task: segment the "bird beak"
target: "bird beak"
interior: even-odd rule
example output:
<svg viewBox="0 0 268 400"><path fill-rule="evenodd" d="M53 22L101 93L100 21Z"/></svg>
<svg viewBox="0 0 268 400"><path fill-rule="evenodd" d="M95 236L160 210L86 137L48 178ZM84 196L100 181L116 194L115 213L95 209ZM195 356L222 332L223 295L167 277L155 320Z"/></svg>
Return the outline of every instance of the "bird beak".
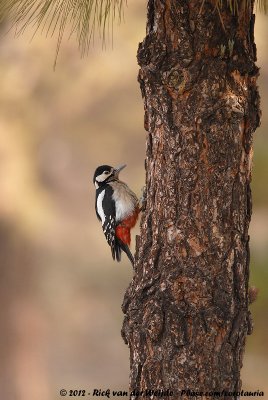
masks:
<svg viewBox="0 0 268 400"><path fill-rule="evenodd" d="M126 166L126 164L122 165L121 165L115 168L114 167L114 172L116 176L118 176L121 170L125 168Z"/></svg>

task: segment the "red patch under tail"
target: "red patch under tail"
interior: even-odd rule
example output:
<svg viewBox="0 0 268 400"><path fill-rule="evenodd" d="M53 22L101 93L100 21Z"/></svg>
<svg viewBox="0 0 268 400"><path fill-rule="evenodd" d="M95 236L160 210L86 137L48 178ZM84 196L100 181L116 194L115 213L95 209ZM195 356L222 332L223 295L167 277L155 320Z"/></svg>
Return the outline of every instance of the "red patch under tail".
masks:
<svg viewBox="0 0 268 400"><path fill-rule="evenodd" d="M134 227L137 221L139 213L139 209L138 206L135 210L135 212L130 216L121 222L116 228L116 237L118 237L121 241L129 246L131 241L130 229Z"/></svg>
<svg viewBox="0 0 268 400"><path fill-rule="evenodd" d="M124 243L128 245L130 245L131 239L130 232L130 228L120 225L119 224L116 228L116 237L118 238Z"/></svg>

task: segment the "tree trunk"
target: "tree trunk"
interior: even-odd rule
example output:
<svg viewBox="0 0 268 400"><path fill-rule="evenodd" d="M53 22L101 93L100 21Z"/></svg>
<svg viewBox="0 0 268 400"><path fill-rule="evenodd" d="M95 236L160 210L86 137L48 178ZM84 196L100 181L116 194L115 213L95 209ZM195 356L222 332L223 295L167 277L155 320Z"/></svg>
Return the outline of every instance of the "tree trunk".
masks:
<svg viewBox="0 0 268 400"><path fill-rule="evenodd" d="M252 147L252 135L259 123L259 99L256 83L258 72L255 62L254 26L253 3L237 1L238 11L234 16L224 1L221 10L212 1L148 0L147 35L138 50L139 80L145 107L145 128L147 132L146 175L146 199L137 246L134 276L125 296L123 307L125 315L122 334L130 349L130 387L132 400L139 397L137 391L169 389L169 393L154 393L151 398L190 398L183 390L203 391L203 399L220 398L204 392L221 391L232 392L241 390L240 372L247 334L251 333L252 327L248 306L249 244L248 230L251 214L251 194L250 190ZM221 398L231 398L227 392Z"/></svg>

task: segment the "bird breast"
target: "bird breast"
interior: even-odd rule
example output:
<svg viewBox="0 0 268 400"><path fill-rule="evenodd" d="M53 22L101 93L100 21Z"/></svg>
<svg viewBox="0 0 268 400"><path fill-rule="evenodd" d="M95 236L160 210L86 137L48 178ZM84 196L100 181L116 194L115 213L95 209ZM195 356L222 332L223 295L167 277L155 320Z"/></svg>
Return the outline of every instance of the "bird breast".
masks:
<svg viewBox="0 0 268 400"><path fill-rule="evenodd" d="M115 203L116 213L116 221L119 222L130 216L135 210L138 204L138 200L136 196L129 188L124 182L111 182L111 185L113 189L113 199Z"/></svg>

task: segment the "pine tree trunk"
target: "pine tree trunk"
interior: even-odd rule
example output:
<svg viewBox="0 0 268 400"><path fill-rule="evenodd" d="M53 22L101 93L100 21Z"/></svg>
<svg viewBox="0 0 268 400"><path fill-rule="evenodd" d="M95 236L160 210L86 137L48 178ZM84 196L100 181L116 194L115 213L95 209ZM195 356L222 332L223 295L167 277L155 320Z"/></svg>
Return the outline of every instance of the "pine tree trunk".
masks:
<svg viewBox="0 0 268 400"><path fill-rule="evenodd" d="M255 65L254 23L253 6L245 7L246 2L238 1L238 14L234 15L226 5L220 10L211 1L148 0L147 35L139 47L138 60L140 67L139 80L145 107L145 128L147 132L146 175L146 201L141 222L141 232L138 238L134 276L125 296L123 307L125 315L122 334L130 349L130 390L139 391L169 389L174 395L161 397L176 399L190 397L182 390L201 391L239 391L241 387L240 372L247 334L251 333L252 327L248 306L249 244L248 228L251 216L251 194L250 190L252 147L252 135L259 123L259 97L255 82L259 71ZM203 399L220 398L203 394ZM161 398L159 392L150 398ZM226 393L221 398L231 398ZM131 398L138 398L137 391Z"/></svg>

